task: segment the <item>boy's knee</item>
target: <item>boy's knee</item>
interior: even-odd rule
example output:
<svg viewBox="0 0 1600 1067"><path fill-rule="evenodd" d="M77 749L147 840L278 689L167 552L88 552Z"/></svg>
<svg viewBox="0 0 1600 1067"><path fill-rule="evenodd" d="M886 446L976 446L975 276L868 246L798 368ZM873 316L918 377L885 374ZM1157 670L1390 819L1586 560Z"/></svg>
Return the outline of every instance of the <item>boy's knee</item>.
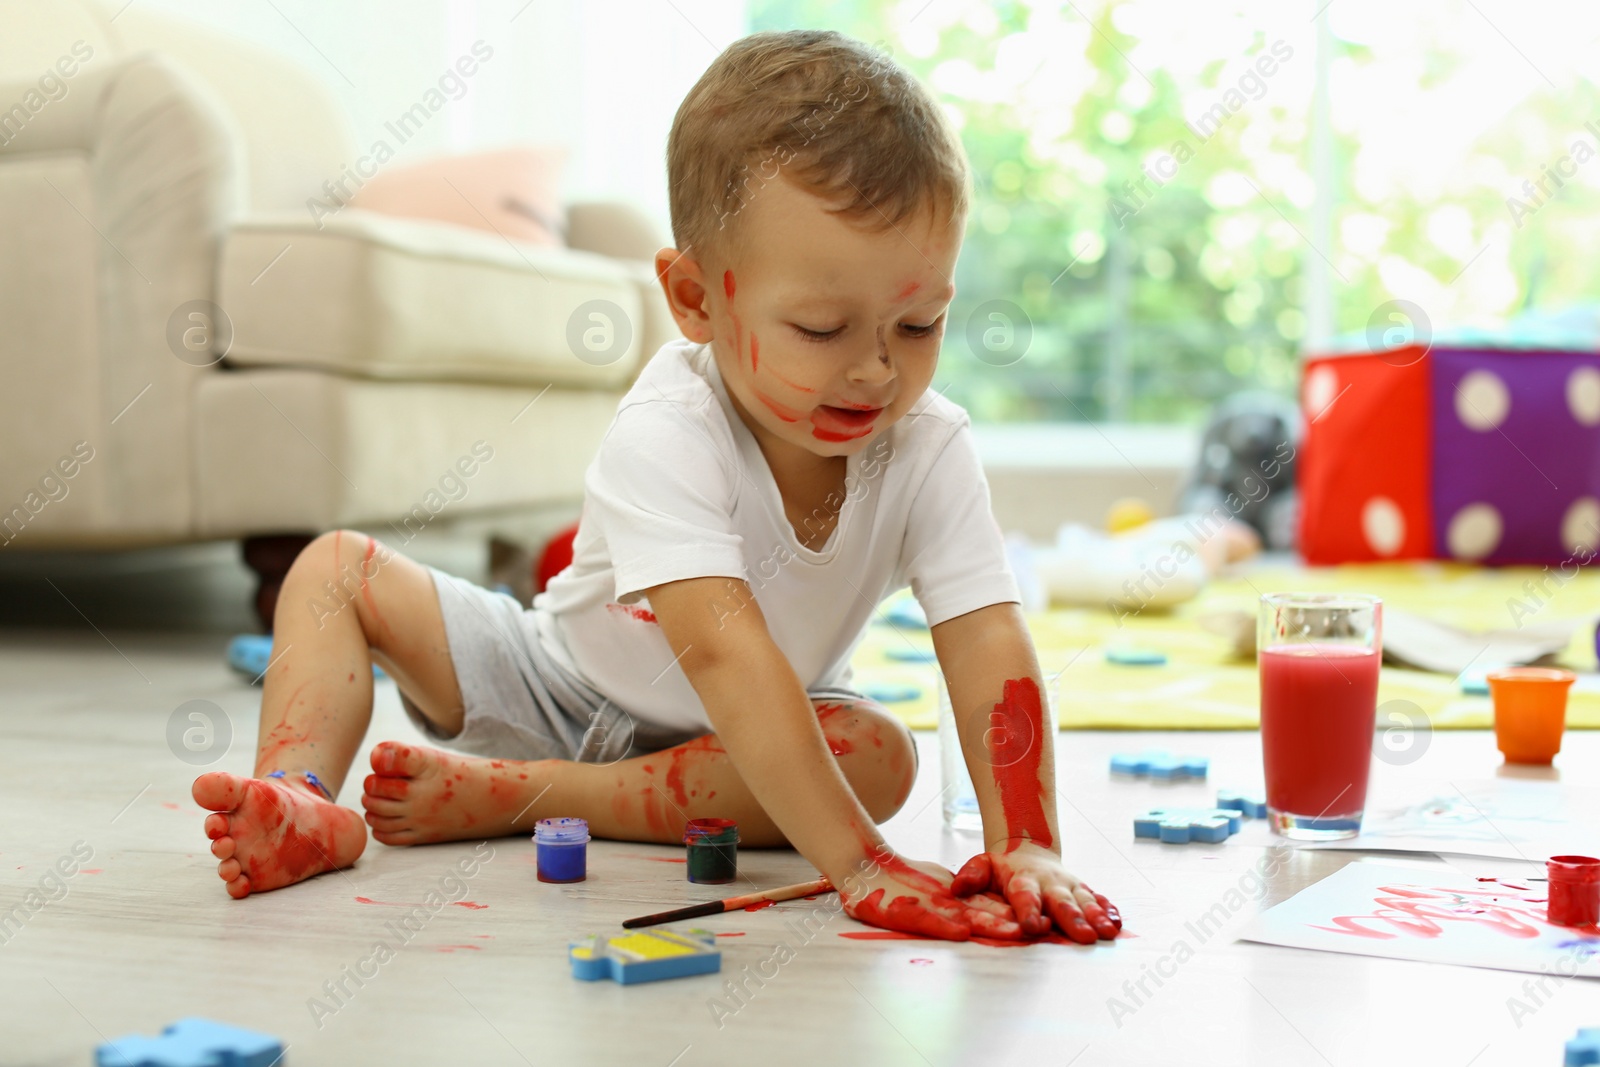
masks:
<svg viewBox="0 0 1600 1067"><path fill-rule="evenodd" d="M830 748L842 759L841 765L863 805L876 822L886 821L902 808L911 793L918 767L918 758L912 734L903 722L879 704L868 702L820 704L818 710Z"/></svg>
<svg viewBox="0 0 1600 1067"><path fill-rule="evenodd" d="M300 552L286 582L293 580L298 583L298 592L305 592L306 606L320 629L331 618L348 607L365 628L362 603L368 583L377 578L383 566L395 559L395 553L370 535L355 530L338 530L319 535ZM280 598L280 608L287 602Z"/></svg>

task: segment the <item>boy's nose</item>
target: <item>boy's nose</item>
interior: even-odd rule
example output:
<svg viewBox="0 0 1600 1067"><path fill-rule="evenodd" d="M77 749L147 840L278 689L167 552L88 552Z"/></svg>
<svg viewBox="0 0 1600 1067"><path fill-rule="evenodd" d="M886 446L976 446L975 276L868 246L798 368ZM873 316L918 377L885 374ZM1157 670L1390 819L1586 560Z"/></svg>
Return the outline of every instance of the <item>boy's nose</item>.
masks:
<svg viewBox="0 0 1600 1067"><path fill-rule="evenodd" d="M857 357L850 376L852 381L865 382L878 382L891 380L895 376L894 361L888 345L885 329L881 326L870 343Z"/></svg>

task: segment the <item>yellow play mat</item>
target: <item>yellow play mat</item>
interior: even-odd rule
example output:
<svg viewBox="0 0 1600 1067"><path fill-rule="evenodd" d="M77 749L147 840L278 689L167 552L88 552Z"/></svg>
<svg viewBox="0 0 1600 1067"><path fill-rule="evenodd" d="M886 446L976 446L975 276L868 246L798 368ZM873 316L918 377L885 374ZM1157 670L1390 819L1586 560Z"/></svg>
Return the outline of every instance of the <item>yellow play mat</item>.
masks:
<svg viewBox="0 0 1600 1067"><path fill-rule="evenodd" d="M1258 683L1254 661L1234 659L1228 640L1204 630L1195 619L1208 612L1233 609L1254 613L1260 592L1298 591L1368 593L1380 596L1388 606L1469 630L1511 629L1518 623L1507 603L1515 598L1533 609L1523 584L1542 575L1532 568L1487 569L1455 564L1409 563L1315 568L1258 564L1239 577L1217 579L1196 599L1166 614L1147 612L1117 621L1108 609L1056 609L1028 617L1041 667L1051 689L1062 729L1255 729L1258 725ZM897 661L889 650L932 650L928 630L881 624L872 625L853 659L856 687L916 688L917 698L887 704L912 728L936 727L938 675L935 664ZM1379 701L1406 699L1422 708L1434 728L1459 729L1492 727L1491 705L1487 695L1465 695L1454 676L1387 667L1381 673ZM1596 670L1593 618L1600 613L1600 575L1581 573L1549 595L1529 620L1584 619L1561 661L1574 671ZM1600 728L1600 687L1591 692L1582 680L1570 694L1567 722L1572 728ZM1104 652L1114 645L1156 650L1168 657L1165 666L1131 666L1108 663Z"/></svg>

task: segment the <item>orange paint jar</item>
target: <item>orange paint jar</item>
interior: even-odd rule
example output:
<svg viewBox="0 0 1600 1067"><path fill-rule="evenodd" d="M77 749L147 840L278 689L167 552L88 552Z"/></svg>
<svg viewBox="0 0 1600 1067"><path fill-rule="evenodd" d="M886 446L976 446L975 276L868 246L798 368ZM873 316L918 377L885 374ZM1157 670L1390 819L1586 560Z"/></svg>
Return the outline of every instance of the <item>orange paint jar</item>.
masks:
<svg viewBox="0 0 1600 1067"><path fill-rule="evenodd" d="M1573 672L1554 668L1514 667L1489 673L1487 677L1494 710L1494 724L1498 748L1510 763L1548 765L1560 750L1564 731L1568 690L1577 678Z"/></svg>

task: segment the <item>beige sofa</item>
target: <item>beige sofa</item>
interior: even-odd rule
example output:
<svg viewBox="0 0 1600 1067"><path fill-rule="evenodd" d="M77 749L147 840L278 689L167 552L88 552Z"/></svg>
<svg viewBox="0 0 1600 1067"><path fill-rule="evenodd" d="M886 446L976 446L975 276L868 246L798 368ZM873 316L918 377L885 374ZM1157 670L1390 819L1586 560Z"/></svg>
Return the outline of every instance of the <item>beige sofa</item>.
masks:
<svg viewBox="0 0 1600 1067"><path fill-rule="evenodd" d="M138 7L67 0L0 0L0 456L0 552L241 538L266 583L258 607L270 613L276 578L305 538L338 525L404 530L579 502L584 469L621 394L645 357L676 333L648 264L661 238L640 214L618 204L569 204L567 248L532 247L492 233L344 208L316 218L307 206L361 154L343 116L313 77L282 59Z"/></svg>

